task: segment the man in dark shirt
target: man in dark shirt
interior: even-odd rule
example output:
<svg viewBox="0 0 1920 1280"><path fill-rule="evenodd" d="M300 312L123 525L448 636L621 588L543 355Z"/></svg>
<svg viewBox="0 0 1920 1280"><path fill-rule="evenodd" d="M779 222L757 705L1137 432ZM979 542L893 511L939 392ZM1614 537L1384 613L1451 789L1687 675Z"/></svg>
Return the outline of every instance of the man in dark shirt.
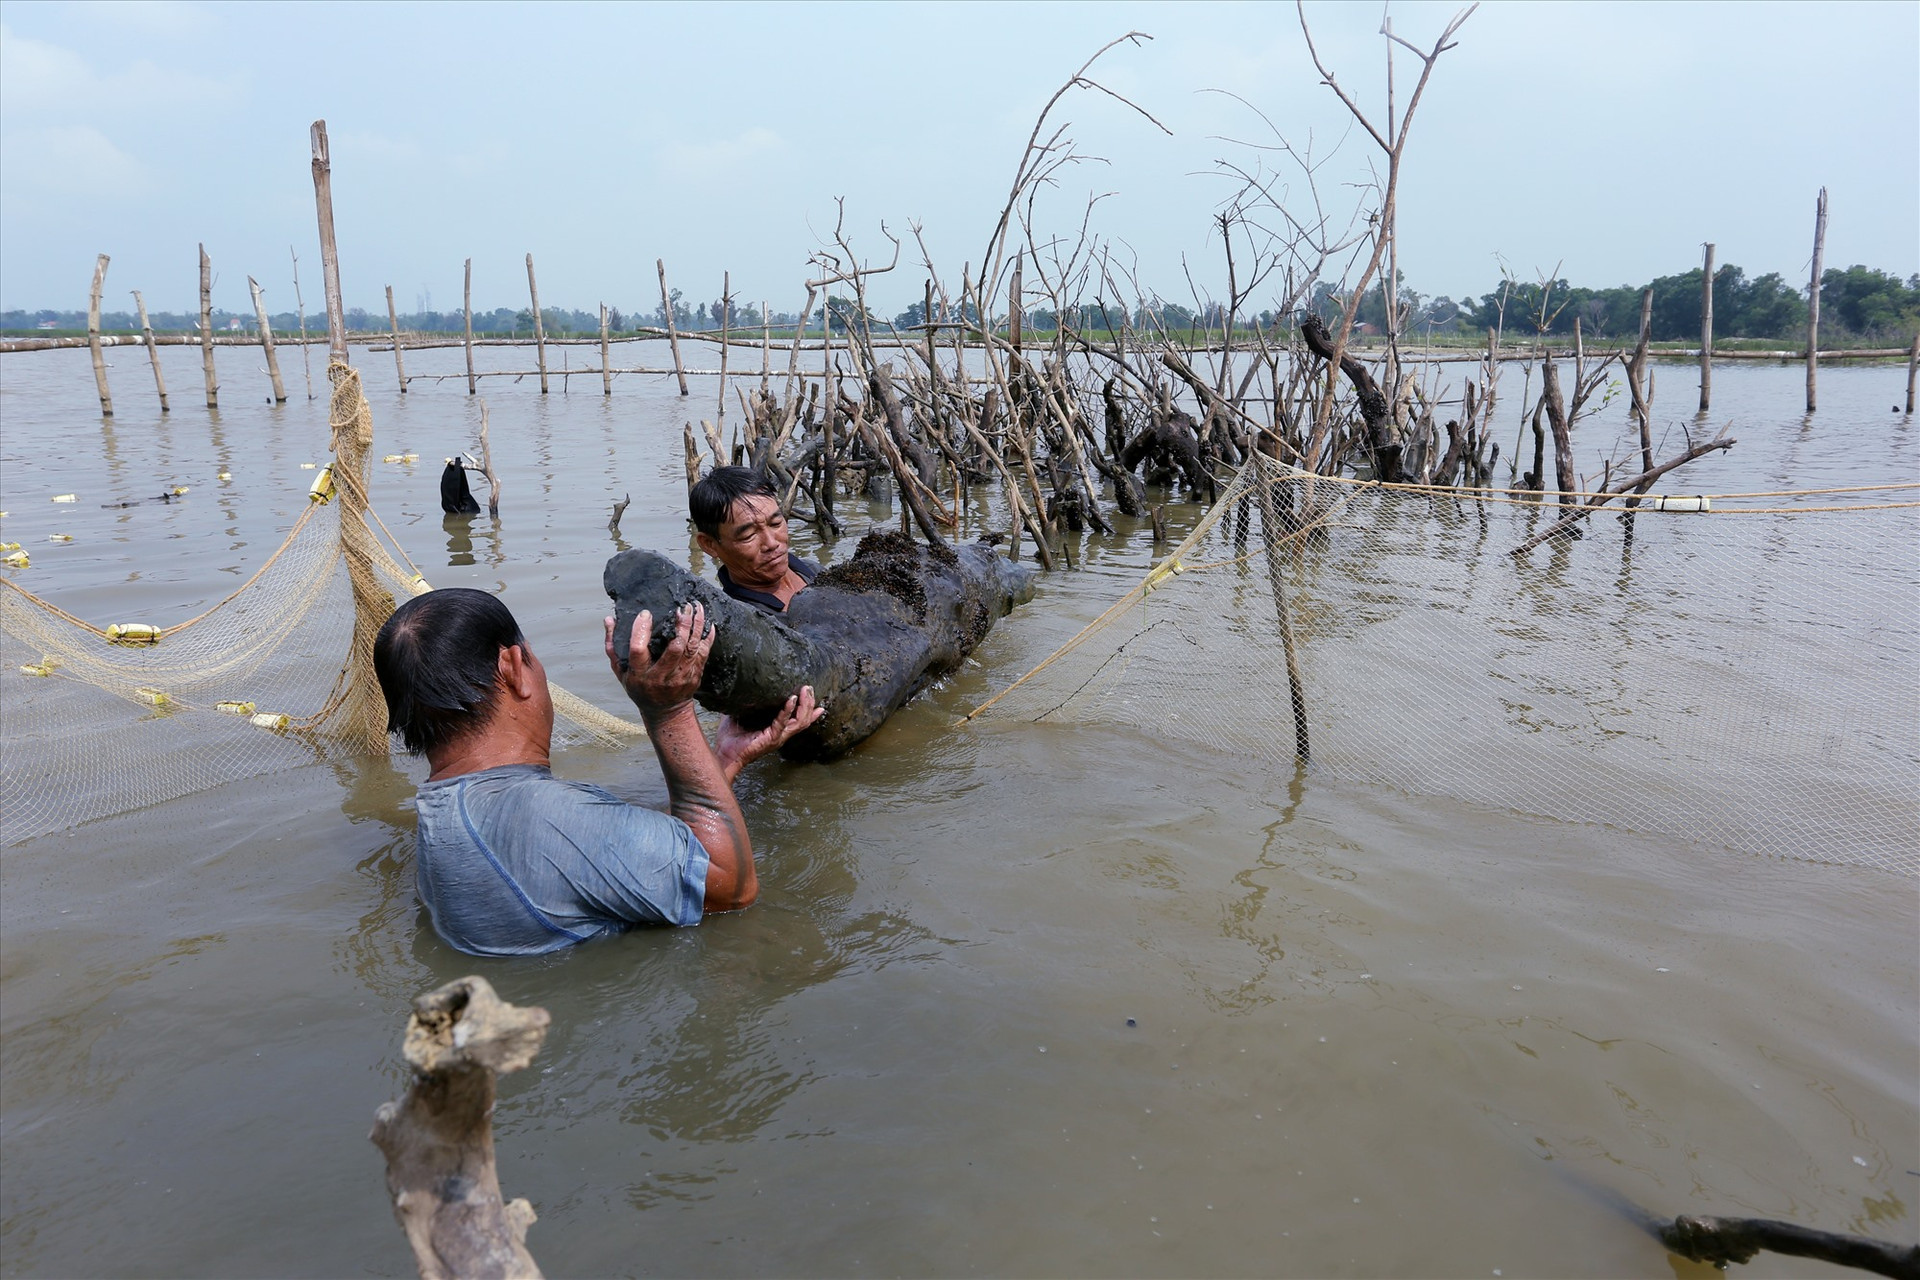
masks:
<svg viewBox="0 0 1920 1280"><path fill-rule="evenodd" d="M790 553L788 527L778 492L764 474L744 467L716 467L689 491L689 507L699 547L720 562L718 580L725 593L770 613L784 613L793 596L806 588L819 573L819 567Z"/></svg>

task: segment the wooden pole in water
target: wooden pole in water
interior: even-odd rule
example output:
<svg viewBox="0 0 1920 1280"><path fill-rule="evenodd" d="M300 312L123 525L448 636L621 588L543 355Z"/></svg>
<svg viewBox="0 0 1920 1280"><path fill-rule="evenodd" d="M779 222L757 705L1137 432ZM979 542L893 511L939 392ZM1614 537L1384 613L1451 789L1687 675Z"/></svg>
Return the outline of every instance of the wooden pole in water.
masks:
<svg viewBox="0 0 1920 1280"><path fill-rule="evenodd" d="M200 325L203 354L203 370L207 408L217 408L217 386L211 327L211 267L209 258L202 243L199 247L200 288Z"/></svg>
<svg viewBox="0 0 1920 1280"><path fill-rule="evenodd" d="M307 398L311 400L313 396L311 379L310 352L307 329L304 314L304 306L298 277L297 254L290 245L290 254L293 264L293 283L296 293L297 314L299 327Z"/></svg>
<svg viewBox="0 0 1920 1280"><path fill-rule="evenodd" d="M1264 464L1257 463L1256 480L1265 556L1288 675L1291 707L1294 721L1296 756L1300 765L1310 762L1310 732L1304 700L1304 688L1298 664L1286 598L1280 542L1286 535L1278 516ZM1154 508L1153 515L1156 534L1161 532L1160 508Z"/></svg>
<svg viewBox="0 0 1920 1280"><path fill-rule="evenodd" d="M1910 349L1905 412L1911 416L1915 411L1916 375L1920 375L1920 334L1917 333Z"/></svg>
<svg viewBox="0 0 1920 1280"><path fill-rule="evenodd" d="M482 472L490 486L489 505L489 516L497 520L499 511L499 499L502 485L491 464L488 407L483 397L480 402L481 414L480 437Z"/></svg>
<svg viewBox="0 0 1920 1280"><path fill-rule="evenodd" d="M680 392L683 397L689 395L688 383L680 352L672 302L669 293L665 275L663 258L656 261L662 298L662 307Z"/></svg>
<svg viewBox="0 0 1920 1280"><path fill-rule="evenodd" d="M316 194L316 202L329 337L329 362L347 365L349 360L332 200L330 158L325 120L316 120L311 128L312 171Z"/></svg>
<svg viewBox="0 0 1920 1280"><path fill-rule="evenodd" d="M113 411L105 364L101 349L99 328L100 324L101 298L105 276L110 259L108 254L100 253L97 258L91 285L88 318L88 337L92 363L103 417L112 418Z"/></svg>
<svg viewBox="0 0 1920 1280"><path fill-rule="evenodd" d="M716 423L724 436L724 422L726 411L726 393L730 304L730 272L723 272L723 293L720 301L721 319L720 367L718 401Z"/></svg>
<svg viewBox="0 0 1920 1280"><path fill-rule="evenodd" d="M1021 253L1016 252L1009 289L1009 300L1010 312L1008 321L1010 345L1017 355L1021 346L1023 313L1022 298L1023 257Z"/></svg>
<svg viewBox="0 0 1920 1280"><path fill-rule="evenodd" d="M1809 301L1809 322L1806 361L1807 412L1811 413L1816 410L1819 312L1823 269L1824 239L1828 214L1827 190L1823 187L1818 194Z"/></svg>
<svg viewBox="0 0 1920 1280"><path fill-rule="evenodd" d="M280 371L270 323L264 304L262 289L250 275L248 280L251 296L255 306L258 326L273 389L275 404L284 404L287 397Z"/></svg>
<svg viewBox="0 0 1920 1280"><path fill-rule="evenodd" d="M397 323L397 311L395 305L392 285L386 285L385 290L389 310L390 324L400 394L407 393L407 378L404 371L401 336Z"/></svg>
<svg viewBox="0 0 1920 1280"><path fill-rule="evenodd" d="M162 413L169 413L167 391L154 337L142 295L138 289L131 292L134 297L151 363ZM1911 401L1911 378L1909 400Z"/></svg>
<svg viewBox="0 0 1920 1280"><path fill-rule="evenodd" d="M465 259L463 293L464 341L468 388L470 396L476 394L476 382L474 374L471 299L471 258Z"/></svg>
<svg viewBox="0 0 1920 1280"><path fill-rule="evenodd" d="M528 276L541 394L548 394L548 377L544 341L544 328L538 296L533 257L530 252L525 256Z"/></svg>
<svg viewBox="0 0 1920 1280"><path fill-rule="evenodd" d="M601 301L599 314L600 324L600 351L602 359L603 395L611 397L611 375L609 351L608 309L605 303Z"/></svg>
<svg viewBox="0 0 1920 1280"><path fill-rule="evenodd" d="M762 318L762 356L761 389L763 396L770 392L770 315L767 302L763 299L760 309Z"/></svg>
<svg viewBox="0 0 1920 1280"><path fill-rule="evenodd" d="M1702 336L1700 358L1700 391L1698 412L1704 414L1710 410L1711 362L1713 335L1713 293L1715 246L1712 242L1704 245L1704 266L1702 292Z"/></svg>

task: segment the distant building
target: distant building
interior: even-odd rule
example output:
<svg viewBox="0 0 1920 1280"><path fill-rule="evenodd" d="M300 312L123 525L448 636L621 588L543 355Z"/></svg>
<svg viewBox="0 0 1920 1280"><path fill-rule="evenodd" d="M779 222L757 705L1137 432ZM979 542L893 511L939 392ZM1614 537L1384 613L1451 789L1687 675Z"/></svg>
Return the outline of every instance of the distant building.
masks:
<svg viewBox="0 0 1920 1280"><path fill-rule="evenodd" d="M228 330L237 332L241 330L242 324L239 318L235 317L229 319L227 326Z"/></svg>
<svg viewBox="0 0 1920 1280"><path fill-rule="evenodd" d="M50 330L57 329L59 326L57 321L49 319L38 322L37 329L46 330Z"/></svg>

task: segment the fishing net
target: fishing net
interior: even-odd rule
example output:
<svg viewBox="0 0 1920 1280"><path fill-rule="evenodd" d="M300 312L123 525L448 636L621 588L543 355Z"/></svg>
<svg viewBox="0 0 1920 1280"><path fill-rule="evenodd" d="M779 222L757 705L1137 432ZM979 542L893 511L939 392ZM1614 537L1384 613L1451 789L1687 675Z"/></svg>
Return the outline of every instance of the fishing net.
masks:
<svg viewBox="0 0 1920 1280"><path fill-rule="evenodd" d="M200 615L168 625L131 617L96 626L0 577L0 775L0 843L9 843L313 760L387 751L385 708L372 667L373 640L398 600L430 588L392 541L366 499L372 420L357 371L335 364L330 412L334 461L315 481L310 501L280 545L245 584ZM555 746L615 742L642 729L555 687Z"/></svg>
<svg viewBox="0 0 1920 1280"><path fill-rule="evenodd" d="M1920 873L1920 506L1907 484L1884 489L1649 498L1627 519L1618 497L1569 532L1522 551L1560 518L1559 495L1386 486L1318 477L1257 456L1237 474L1188 539L1079 635L973 715L1111 725L1291 764L1298 753L1312 774L1764 854Z"/></svg>

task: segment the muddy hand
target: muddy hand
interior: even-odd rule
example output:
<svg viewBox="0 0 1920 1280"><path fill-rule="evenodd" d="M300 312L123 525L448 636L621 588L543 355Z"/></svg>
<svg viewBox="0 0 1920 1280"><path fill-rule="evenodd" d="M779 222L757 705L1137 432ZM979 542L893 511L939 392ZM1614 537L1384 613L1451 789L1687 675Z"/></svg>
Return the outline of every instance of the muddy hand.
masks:
<svg viewBox="0 0 1920 1280"><path fill-rule="evenodd" d="M624 671L613 642L613 618L604 619L605 649L613 672L630 699L645 714L662 714L689 702L697 691L715 635L701 603L695 602L676 610L674 634L657 659L651 657L652 614L643 610L633 625Z"/></svg>
<svg viewBox="0 0 1920 1280"><path fill-rule="evenodd" d="M716 753L730 774L737 773L739 768L777 749L793 737L811 727L824 713L825 707L816 703L813 688L809 684L790 697L771 723L760 730L746 731L730 716L723 717L716 731Z"/></svg>

